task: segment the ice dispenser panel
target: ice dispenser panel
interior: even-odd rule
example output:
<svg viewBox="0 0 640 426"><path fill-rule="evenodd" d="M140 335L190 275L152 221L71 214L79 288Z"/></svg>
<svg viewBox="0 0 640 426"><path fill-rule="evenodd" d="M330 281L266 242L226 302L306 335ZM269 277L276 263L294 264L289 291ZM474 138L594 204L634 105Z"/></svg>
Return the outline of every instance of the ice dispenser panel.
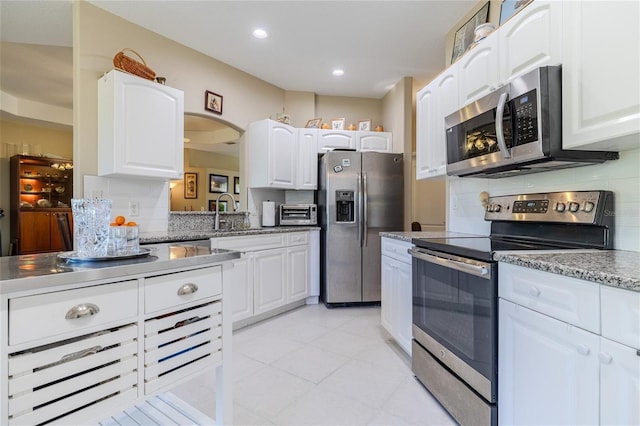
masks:
<svg viewBox="0 0 640 426"><path fill-rule="evenodd" d="M341 223L350 222L354 222L355 219L354 214L354 191L350 190L337 190L335 194L336 200L336 207L337 211L336 218L336 222Z"/></svg>

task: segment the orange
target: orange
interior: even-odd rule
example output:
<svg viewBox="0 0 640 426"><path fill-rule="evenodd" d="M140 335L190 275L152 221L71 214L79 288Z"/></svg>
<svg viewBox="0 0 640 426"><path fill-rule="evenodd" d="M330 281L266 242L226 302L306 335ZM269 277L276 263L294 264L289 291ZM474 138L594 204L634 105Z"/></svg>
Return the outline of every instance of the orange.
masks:
<svg viewBox="0 0 640 426"><path fill-rule="evenodd" d="M115 223L119 226L124 224L126 220L124 216L117 216L115 219Z"/></svg>
<svg viewBox="0 0 640 426"><path fill-rule="evenodd" d="M126 225L127 226L137 226L137 223L133 221L129 221Z"/></svg>

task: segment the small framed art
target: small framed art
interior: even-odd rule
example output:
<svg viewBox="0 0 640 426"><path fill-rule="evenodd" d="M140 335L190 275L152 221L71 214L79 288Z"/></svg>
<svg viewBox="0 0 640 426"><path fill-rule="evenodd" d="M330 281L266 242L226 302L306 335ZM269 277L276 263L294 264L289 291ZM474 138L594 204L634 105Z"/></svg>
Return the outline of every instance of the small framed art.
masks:
<svg viewBox="0 0 640 426"><path fill-rule="evenodd" d="M369 131L371 130L371 126L372 120L367 120L363 121L359 121L358 128L359 131Z"/></svg>
<svg viewBox="0 0 640 426"><path fill-rule="evenodd" d="M239 178L240 177L236 176L234 178L234 194L240 194L240 187Z"/></svg>
<svg viewBox="0 0 640 426"><path fill-rule="evenodd" d="M320 128L320 127L322 120L321 118L313 118L315 119L308 120L305 126L305 128Z"/></svg>
<svg viewBox="0 0 640 426"><path fill-rule="evenodd" d="M184 199L197 199L197 173L184 173Z"/></svg>
<svg viewBox="0 0 640 426"><path fill-rule="evenodd" d="M213 174L209 174L210 182L209 193L221 193L228 192L228 176L222 175Z"/></svg>
<svg viewBox="0 0 640 426"><path fill-rule="evenodd" d="M218 114L222 115L223 100L222 96L210 91L205 91L205 110Z"/></svg>
<svg viewBox="0 0 640 426"><path fill-rule="evenodd" d="M220 212L227 212L228 210L228 201L226 200L222 201L222 200L218 202ZM209 200L209 211L213 211L213 212L217 211L216 208L216 200Z"/></svg>
<svg viewBox="0 0 640 426"><path fill-rule="evenodd" d="M344 130L345 118L336 118L331 120L331 129L334 130Z"/></svg>

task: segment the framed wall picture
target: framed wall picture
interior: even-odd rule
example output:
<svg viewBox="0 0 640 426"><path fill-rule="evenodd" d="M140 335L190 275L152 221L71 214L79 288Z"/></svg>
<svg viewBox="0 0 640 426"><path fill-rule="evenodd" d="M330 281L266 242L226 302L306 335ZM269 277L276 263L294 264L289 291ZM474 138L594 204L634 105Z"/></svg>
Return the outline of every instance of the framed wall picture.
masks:
<svg viewBox="0 0 640 426"><path fill-rule="evenodd" d="M503 0L501 5L501 9L499 25L501 25L521 10L533 0Z"/></svg>
<svg viewBox="0 0 640 426"><path fill-rule="evenodd" d="M305 126L305 128L320 128L320 127L322 120L321 118L313 118L315 119L308 120Z"/></svg>
<svg viewBox="0 0 640 426"><path fill-rule="evenodd" d="M218 202L218 203L220 210L218 211L223 212L227 212L228 210L228 201L226 200L222 200ZM216 208L216 200L209 200L209 211L213 211L213 212L217 211Z"/></svg>
<svg viewBox="0 0 640 426"><path fill-rule="evenodd" d="M209 174L210 182L209 193L221 193L228 192L228 176L213 174Z"/></svg>
<svg viewBox="0 0 640 426"><path fill-rule="evenodd" d="M475 38L474 32L476 27L487 22L489 14L489 2L487 2L455 33L451 63L453 63L471 47Z"/></svg>
<svg viewBox="0 0 640 426"><path fill-rule="evenodd" d="M234 194L240 194L240 187L239 178L240 177L236 176L234 178Z"/></svg>
<svg viewBox="0 0 640 426"><path fill-rule="evenodd" d="M184 173L184 199L197 199L197 181L198 173Z"/></svg>
<svg viewBox="0 0 640 426"><path fill-rule="evenodd" d="M372 120L366 120L364 121L359 121L358 130L361 131L370 131L371 129Z"/></svg>
<svg viewBox="0 0 640 426"><path fill-rule="evenodd" d="M218 114L222 114L223 101L223 97L220 95L210 91L205 91L205 110Z"/></svg>
<svg viewBox="0 0 640 426"><path fill-rule="evenodd" d="M331 120L331 129L334 130L344 130L345 118L336 118Z"/></svg>

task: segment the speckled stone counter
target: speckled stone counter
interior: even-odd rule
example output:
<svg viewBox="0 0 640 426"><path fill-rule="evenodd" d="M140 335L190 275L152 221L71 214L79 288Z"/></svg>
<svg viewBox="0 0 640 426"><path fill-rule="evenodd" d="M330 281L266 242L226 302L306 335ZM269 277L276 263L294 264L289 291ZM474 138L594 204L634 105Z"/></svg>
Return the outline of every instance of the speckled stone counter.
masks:
<svg viewBox="0 0 640 426"><path fill-rule="evenodd" d="M395 239L407 242L411 242L413 238L418 238L429 239L440 238L463 237L476 237L479 235L453 232L445 231L414 231L410 232L380 232L379 236L383 237Z"/></svg>
<svg viewBox="0 0 640 426"><path fill-rule="evenodd" d="M499 261L552 273L576 278L611 286L640 292L640 252L613 250L604 250L589 252L572 252L560 253L556 252L520 253L495 253L495 259Z"/></svg>
<svg viewBox="0 0 640 426"><path fill-rule="evenodd" d="M320 228L316 226L279 226L270 228L252 228L240 230L218 231L211 229L174 231L151 233L140 233L140 244L146 244L202 240L209 239L215 237L223 237L268 234L275 233L301 232L312 230L319 230Z"/></svg>

